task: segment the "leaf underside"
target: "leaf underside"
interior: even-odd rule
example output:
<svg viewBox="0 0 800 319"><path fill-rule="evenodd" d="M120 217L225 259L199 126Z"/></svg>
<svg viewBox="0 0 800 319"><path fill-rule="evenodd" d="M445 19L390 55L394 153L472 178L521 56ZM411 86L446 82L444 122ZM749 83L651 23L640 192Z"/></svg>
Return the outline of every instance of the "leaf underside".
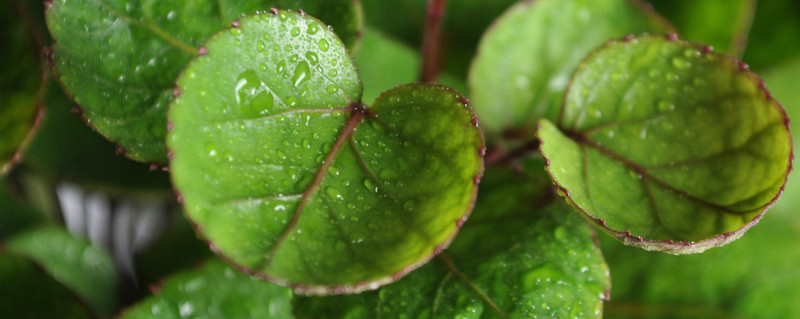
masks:
<svg viewBox="0 0 800 319"><path fill-rule="evenodd" d="M555 120L570 76L581 60L595 48L610 39L617 38L630 34L673 32L673 26L637 1L619 0L539 0L521 2L507 10L483 36L469 73L470 98L487 132L495 137L507 131L514 131L516 136L531 138L535 135L535 122L542 118Z"/></svg>
<svg viewBox="0 0 800 319"><path fill-rule="evenodd" d="M548 171L571 203L590 219L627 244L679 254L698 252L730 242L743 234L778 197L789 171L792 148L787 119L782 107L769 95L760 79L735 59L713 52L708 48L671 37L645 36L626 41L612 41L588 57L576 71L557 125L545 120L540 122L539 134L542 153L549 160Z"/></svg>
<svg viewBox="0 0 800 319"><path fill-rule="evenodd" d="M120 0L99 0L73 1L55 0L47 11L47 24L54 41L52 56L58 78L75 102L81 106L86 122L104 136L126 150L126 156L136 160L166 164L167 160L164 142L166 134L166 110L173 96L174 80L189 60L197 55L200 44L213 34L226 27L243 14L269 9L273 6L291 9L304 9L311 14L326 12L325 21L334 26L351 47L355 47L361 25L360 3L350 0L322 1L300 0L277 0L260 2L235 0L210 1L146 0L133 3Z"/></svg>
<svg viewBox="0 0 800 319"><path fill-rule="evenodd" d="M263 14L242 18L240 27L219 34L206 43L208 54L192 62L177 83L182 94L171 105L168 144L173 155L170 169L176 188L180 191L188 215L221 255L253 274L309 293L356 292L390 282L425 262L448 243L470 210L482 169L482 136L473 113L459 93L442 86L430 84L406 85L382 94L369 109L361 103L361 83L351 60L338 38L316 19L283 10L277 15Z"/></svg>
<svg viewBox="0 0 800 319"><path fill-rule="evenodd" d="M564 203L541 207L550 193L549 182L545 176L537 176L527 173L522 175L507 169L497 168L487 170L475 211L451 246L438 258L399 281L375 291L349 296L299 298L295 306L298 318L423 318L601 318L604 293L611 287L607 268L598 247L593 240L593 230ZM534 162L534 172L544 171L541 159L529 159Z"/></svg>

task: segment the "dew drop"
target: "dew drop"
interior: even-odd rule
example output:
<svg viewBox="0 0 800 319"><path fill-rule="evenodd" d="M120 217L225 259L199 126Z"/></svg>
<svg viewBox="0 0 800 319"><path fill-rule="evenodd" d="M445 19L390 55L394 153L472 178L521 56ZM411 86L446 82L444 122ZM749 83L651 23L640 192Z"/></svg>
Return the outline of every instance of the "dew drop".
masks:
<svg viewBox="0 0 800 319"><path fill-rule="evenodd" d="M671 61L673 66L679 69L687 69L691 67L691 63L685 59L680 57L673 57Z"/></svg>
<svg viewBox="0 0 800 319"><path fill-rule="evenodd" d="M312 65L317 65L317 64L319 61L317 54L311 51L308 51L305 55L307 59L311 64Z"/></svg>
<svg viewBox="0 0 800 319"><path fill-rule="evenodd" d="M661 101L658 103L658 107L659 111L663 112L667 112L672 111L675 109L675 105L674 104L669 102L670 101Z"/></svg>
<svg viewBox="0 0 800 319"><path fill-rule="evenodd" d="M292 78L293 83L296 88L300 86L309 80L310 76L310 71L308 63L302 60L295 69L294 74Z"/></svg>
<svg viewBox="0 0 800 319"><path fill-rule="evenodd" d="M408 211L412 211L414 206L414 205L413 201L409 200L409 201L404 202L403 207L404 210Z"/></svg>
<svg viewBox="0 0 800 319"><path fill-rule="evenodd" d="M310 23L307 29L307 33L313 35L317 33L320 29L319 23L313 22L311 23Z"/></svg>
<svg viewBox="0 0 800 319"><path fill-rule="evenodd" d="M207 155L213 157L214 157L218 154L218 150L216 145L215 144L211 142L207 142L205 145Z"/></svg>
<svg viewBox="0 0 800 319"><path fill-rule="evenodd" d="M378 191L377 185L370 179L369 178L365 178L363 181L363 185L364 185L366 189L372 192L377 193Z"/></svg>
<svg viewBox="0 0 800 319"><path fill-rule="evenodd" d="M337 92L338 91L338 87L334 84L330 84L326 89L326 90L329 94L333 94Z"/></svg>
<svg viewBox="0 0 800 319"><path fill-rule="evenodd" d="M342 193L338 190L332 187L329 187L326 189L326 193L330 198L335 199L342 200L343 198Z"/></svg>
<svg viewBox="0 0 800 319"><path fill-rule="evenodd" d="M292 27L291 34L293 36L298 36L300 33L300 28L298 27L294 27L293 29Z"/></svg>
<svg viewBox="0 0 800 319"><path fill-rule="evenodd" d="M240 28L237 28L235 27L230 29L230 33L235 36L237 36L241 34L242 32Z"/></svg>
<svg viewBox="0 0 800 319"><path fill-rule="evenodd" d="M319 44L319 49L324 52L327 52L329 49L329 42L325 39L320 39Z"/></svg>

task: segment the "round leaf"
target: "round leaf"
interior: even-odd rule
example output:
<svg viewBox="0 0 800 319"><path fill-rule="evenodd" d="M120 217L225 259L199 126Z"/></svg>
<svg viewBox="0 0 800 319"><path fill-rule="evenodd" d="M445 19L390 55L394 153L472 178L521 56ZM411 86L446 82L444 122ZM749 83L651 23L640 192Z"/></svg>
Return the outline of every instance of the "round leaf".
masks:
<svg viewBox="0 0 800 319"><path fill-rule="evenodd" d="M674 36L661 37L651 36L625 41L613 41L587 58L575 73L557 126L547 121L540 122L539 134L542 152L549 161L548 170L567 198L590 219L627 244L679 254L698 252L727 243L739 237L760 219L761 215L778 197L789 171L792 148L787 119L782 107L769 95L760 79L735 59L713 52L707 47L679 40Z"/></svg>
<svg viewBox="0 0 800 319"><path fill-rule="evenodd" d="M603 299L609 288L608 269L597 245L593 239L594 231L563 202L542 209L542 195L550 195L548 178L527 173L523 175L504 169L488 170L481 184L481 191L473 214L451 246L443 255L396 283L383 287L379 291L350 296L299 298L296 307L296 315L301 318L534 318L602 318ZM543 172L543 164L540 160L534 172Z"/></svg>
<svg viewBox="0 0 800 319"><path fill-rule="evenodd" d="M19 158L19 150L34 130L38 111L39 93L43 78L38 55L38 49L34 42L33 33L29 28L30 21L26 21L24 15L15 8L19 3L12 1L4 1L0 8L0 20L4 21L5 26L0 31L0 43L3 43L3 48L0 52L0 62L3 66L0 72L0 175L4 175Z"/></svg>
<svg viewBox="0 0 800 319"><path fill-rule="evenodd" d="M205 44L208 54L193 61L177 82L181 93L170 108L169 117L172 128L167 141L173 155L170 168L175 187L181 192L187 214L222 255L256 275L311 293L354 292L388 283L422 264L447 245L470 210L482 169L483 140L476 119L461 94L440 85L416 84L399 87L380 96L370 109L361 103L361 84L354 67L339 40L316 19L283 10L276 15L261 14L240 19L240 26L214 36Z"/></svg>
<svg viewBox="0 0 800 319"><path fill-rule="evenodd" d="M15 254L27 257L39 264L47 273L73 291L85 301L99 317L112 317L116 308L117 281L118 275L112 259L103 251L86 241L78 239L72 236L64 229L54 226L42 227L16 236L6 242L7 249Z"/></svg>
<svg viewBox="0 0 800 319"><path fill-rule="evenodd" d="M662 33L672 30L671 26L662 18L635 1L621 0L540 0L521 2L506 11L484 35L478 48L479 52L472 64L469 74L469 83L472 95L471 99L485 129L490 133L501 134L508 130L521 131L523 137L533 137L536 120L543 118L554 120L572 72L586 54L608 40L629 34L647 32Z"/></svg>
<svg viewBox="0 0 800 319"><path fill-rule="evenodd" d="M205 39L226 26L244 13L252 13L258 10L269 10L271 6L283 6L288 9L305 9L311 14L317 14L337 29L350 46L355 46L361 22L359 3L351 0L323 1L300 0L244 1L223 0L215 1L146 0L133 3L120 0L64 1L55 0L47 11L47 23L55 43L53 59L58 78L74 100L81 106L87 123L126 150L126 155L140 161L167 163L164 141L166 132L166 108L173 96L173 81L188 61L198 53L198 47Z"/></svg>
<svg viewBox="0 0 800 319"><path fill-rule="evenodd" d="M287 288L246 276L216 260L211 260L198 269L180 274L171 278L158 288L155 296L146 299L124 312L122 318L144 319L149 318L167 319L176 318L245 318L284 319L293 318L291 306L292 291Z"/></svg>

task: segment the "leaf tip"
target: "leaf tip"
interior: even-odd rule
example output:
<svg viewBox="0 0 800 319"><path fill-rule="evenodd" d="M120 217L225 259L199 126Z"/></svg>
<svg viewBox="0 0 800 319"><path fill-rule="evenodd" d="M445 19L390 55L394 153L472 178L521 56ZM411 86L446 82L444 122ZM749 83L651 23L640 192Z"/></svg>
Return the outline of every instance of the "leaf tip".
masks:
<svg viewBox="0 0 800 319"><path fill-rule="evenodd" d="M305 17L306 15L305 11L303 9L299 9L298 12L302 17Z"/></svg>
<svg viewBox="0 0 800 319"><path fill-rule="evenodd" d="M709 45L704 45L702 48L702 52L705 53L709 53L713 52L714 49L713 46Z"/></svg>
<svg viewBox="0 0 800 319"><path fill-rule="evenodd" d="M208 52L205 46L202 46L198 49L197 54L200 56L206 56ZM237 20L232 24L233 26L234 27L238 27L238 20Z"/></svg>
<svg viewBox="0 0 800 319"><path fill-rule="evenodd" d="M173 89L173 97L175 97L176 98L181 96L182 95L182 91L180 87L176 85ZM200 52L201 51L198 51L198 55ZM202 50L202 47L201 48Z"/></svg>
<svg viewBox="0 0 800 319"><path fill-rule="evenodd" d="M241 25L239 20L237 19L235 20L231 23L231 26L234 28L239 28Z"/></svg>
<svg viewBox="0 0 800 319"><path fill-rule="evenodd" d="M74 106L70 111L70 112L78 115L82 115L82 113L83 113L81 108L77 106Z"/></svg>
<svg viewBox="0 0 800 319"><path fill-rule="evenodd" d="M48 1L44 1L43 3L45 10L46 10L52 7L53 3L52 0L46 0Z"/></svg>
<svg viewBox="0 0 800 319"><path fill-rule="evenodd" d="M277 16L279 13L279 9L274 7L271 7L270 10L273 15Z"/></svg>
<svg viewBox="0 0 800 319"><path fill-rule="evenodd" d="M115 153L118 155L126 155L127 152L126 151L122 146L118 145L117 145L115 149Z"/></svg>

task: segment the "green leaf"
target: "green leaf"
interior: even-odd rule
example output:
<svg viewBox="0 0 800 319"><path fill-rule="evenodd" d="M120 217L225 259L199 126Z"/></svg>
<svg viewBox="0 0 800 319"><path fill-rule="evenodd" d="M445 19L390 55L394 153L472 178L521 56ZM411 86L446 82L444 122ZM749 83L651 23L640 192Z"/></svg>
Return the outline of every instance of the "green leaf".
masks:
<svg viewBox="0 0 800 319"><path fill-rule="evenodd" d="M535 124L540 118L555 119L571 74L584 56L607 40L635 33L649 32L660 33L671 31L672 27L664 19L634 2L625 0L541 0L520 2L505 12L483 36L476 56L469 71L469 83L472 95L471 99L487 133L497 136L507 131L518 131L517 136L533 137Z"/></svg>
<svg viewBox="0 0 800 319"><path fill-rule="evenodd" d="M419 54L406 45L397 42L385 35L371 29L366 28L359 50L354 57L355 63L364 84L362 103L371 104L382 92L406 83L414 82L417 78L420 67Z"/></svg>
<svg viewBox="0 0 800 319"><path fill-rule="evenodd" d="M0 62L3 66L0 72L0 176L4 175L19 158L19 152L35 128L38 111L38 99L43 76L38 57L38 50L30 26L31 22L18 8L18 3L13 1L4 1L0 8L0 20L4 21L5 26L0 31L0 43L3 43L3 48L0 52Z"/></svg>
<svg viewBox="0 0 800 319"><path fill-rule="evenodd" d="M548 171L570 202L591 220L626 244L678 254L699 252L735 240L759 220L765 210L777 199L788 174L792 148L787 119L783 109L769 94L758 77L745 69L743 63L730 57L712 52L706 47L680 40L673 36L662 37L648 36L622 41L612 41L588 57L575 73L557 126L545 120L540 123L539 136L542 143L541 151L549 161Z"/></svg>
<svg viewBox="0 0 800 319"><path fill-rule="evenodd" d="M317 14L336 29L350 47L354 47L360 31L360 3L350 0L322 1L303 0L243 1L226 0L214 1L147 0L134 3L121 0L101 0L73 1L55 0L47 11L47 23L54 41L53 58L58 78L75 102L81 105L84 117L92 127L127 151L126 155L136 160L167 163L164 141L166 133L166 108L173 96L173 81L189 60L198 53L198 47L205 39L221 29L243 14L268 9L272 6L283 6L288 9L304 8L311 14Z"/></svg>
<svg viewBox="0 0 800 319"><path fill-rule="evenodd" d="M0 252L0 288L0 313L7 318L93 318L94 316L86 306L68 289L47 274L33 262L16 255Z"/></svg>
<svg viewBox="0 0 800 319"><path fill-rule="evenodd" d="M609 287L608 270L593 237L594 231L564 203L557 203L542 209L542 200L551 196L548 179L541 174L543 164L541 160L531 159L533 165L528 165L524 175L505 169L488 170L473 214L451 246L442 256L397 282L383 287L378 291L346 296L299 298L295 307L297 316L301 318L535 318L601 318L602 300Z"/></svg>
<svg viewBox="0 0 800 319"><path fill-rule="evenodd" d="M155 171L146 164L135 162L117 154L115 146L94 132L82 122L78 116L70 111L74 105L56 84L51 81L46 87L43 99L44 110L39 129L24 154L24 162L49 181L56 183L66 181L80 184L85 187L94 188L100 187L106 192L131 194L131 192L152 191L168 192L171 196L171 187L168 174L160 170Z"/></svg>
<svg viewBox="0 0 800 319"><path fill-rule="evenodd" d="M27 257L39 264L47 273L73 291L84 300L94 311L99 317L109 317L113 315L116 308L117 274L110 256L98 248L93 246L87 241L78 239L72 236L64 229L54 226L47 226L15 236L5 243L8 251Z"/></svg>
<svg viewBox="0 0 800 319"><path fill-rule="evenodd" d="M716 51L725 53L735 56L741 56L747 44L748 36L756 10L757 1L753 0L650 0L656 11L662 14L677 26L683 37L689 40L712 45Z"/></svg>
<svg viewBox="0 0 800 319"><path fill-rule="evenodd" d="M282 10L278 15L261 14L241 19L241 25L211 38L206 44L208 54L193 61L178 80L181 95L171 105L169 115L172 129L167 141L173 155L170 170L175 187L181 192L187 214L222 255L256 275L312 293L355 292L390 282L422 264L447 245L471 209L481 173L483 142L476 118L459 93L434 83L401 86L380 96L370 109L361 103L361 83L349 56L334 34L319 26L319 20Z"/></svg>
<svg viewBox="0 0 800 319"><path fill-rule="evenodd" d="M158 290L156 295L148 298L124 312L121 318L141 319L150 318L166 319L171 318L243 318L284 319L293 318L291 306L292 293L290 289L256 279L240 273L217 260L210 260L198 269L177 275L167 280Z"/></svg>

